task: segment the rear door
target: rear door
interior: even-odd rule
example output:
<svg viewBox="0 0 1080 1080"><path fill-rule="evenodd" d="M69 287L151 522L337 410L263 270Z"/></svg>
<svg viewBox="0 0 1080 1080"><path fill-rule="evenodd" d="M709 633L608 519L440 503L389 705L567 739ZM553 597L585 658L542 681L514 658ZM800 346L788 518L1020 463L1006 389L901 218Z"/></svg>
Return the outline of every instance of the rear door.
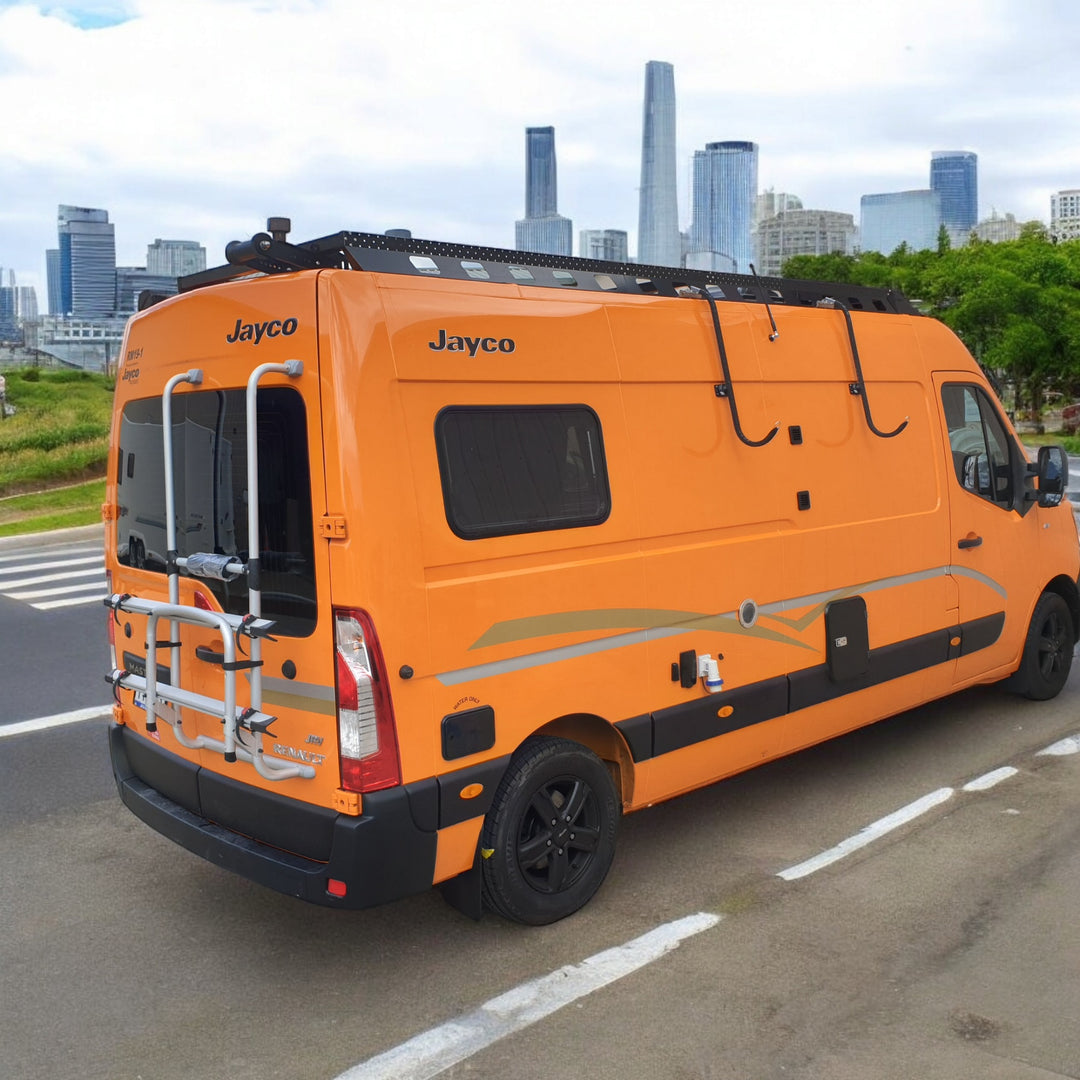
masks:
<svg viewBox="0 0 1080 1080"><path fill-rule="evenodd" d="M166 725L158 725L161 744L215 771L307 801L329 805L339 784L334 696L334 655L325 541L317 533L325 508L314 273L223 286L153 309L131 326L128 352L141 351L137 380L123 377L114 479L117 507L115 590L159 600L168 598L165 474L162 388L171 374L198 369L201 381L180 383L171 394L173 483L178 558L206 555L248 564L248 575L216 577L181 569L179 603L244 616L260 605L262 617L275 621L271 639L261 640L261 664L255 679L250 640L238 638L237 703L253 705L261 677L261 711L277 717L263 740L265 754L314 767L314 779L268 780L243 760L229 764L215 750L184 751ZM223 698L225 644L219 631L182 624L179 649L157 648L158 676L206 697ZM142 621L131 615L116 634L119 667L138 671L144 651ZM187 707L182 712L185 735L222 738L221 721ZM255 433L248 439L248 384L254 379ZM257 501L249 472L249 446L257 454ZM160 623L158 639L169 638L167 621ZM250 510L257 505L258 516L252 537ZM240 730L241 742L251 742L251 733Z"/></svg>

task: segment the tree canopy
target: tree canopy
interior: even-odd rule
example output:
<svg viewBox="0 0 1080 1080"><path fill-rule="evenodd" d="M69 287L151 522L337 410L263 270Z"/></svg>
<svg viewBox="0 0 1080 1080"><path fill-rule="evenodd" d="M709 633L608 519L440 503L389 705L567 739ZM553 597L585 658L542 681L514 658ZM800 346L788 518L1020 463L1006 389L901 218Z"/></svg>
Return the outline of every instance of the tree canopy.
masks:
<svg viewBox="0 0 1080 1080"><path fill-rule="evenodd" d="M1053 243L1040 221L1024 224L1019 240L999 243L980 242L974 236L965 247L952 248L945 233L939 235L936 250L911 251L903 244L888 256L873 252L850 255L795 256L784 263L783 274L788 278L849 283L898 289L928 315L941 319L960 336L977 360L1013 389L1015 408L1037 416L1048 390L1056 390L1071 398L1080 398L1080 239Z"/></svg>

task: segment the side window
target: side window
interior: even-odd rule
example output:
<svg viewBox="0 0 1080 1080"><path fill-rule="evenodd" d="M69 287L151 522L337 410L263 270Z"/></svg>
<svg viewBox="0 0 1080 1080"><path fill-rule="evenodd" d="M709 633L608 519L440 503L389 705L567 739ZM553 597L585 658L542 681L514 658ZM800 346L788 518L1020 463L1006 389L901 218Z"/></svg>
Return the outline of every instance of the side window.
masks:
<svg viewBox="0 0 1080 1080"><path fill-rule="evenodd" d="M1004 507L1011 507L1013 495L1013 476L1010 458L1011 441L989 396L980 387L950 383L942 388L942 396L949 434L950 446L957 480L964 489Z"/></svg>
<svg viewBox="0 0 1080 1080"><path fill-rule="evenodd" d="M449 407L441 411L435 421L435 435L447 522L456 535L469 540L497 536L601 524L609 516L611 504L599 419L591 409L582 405L551 406Z"/></svg>

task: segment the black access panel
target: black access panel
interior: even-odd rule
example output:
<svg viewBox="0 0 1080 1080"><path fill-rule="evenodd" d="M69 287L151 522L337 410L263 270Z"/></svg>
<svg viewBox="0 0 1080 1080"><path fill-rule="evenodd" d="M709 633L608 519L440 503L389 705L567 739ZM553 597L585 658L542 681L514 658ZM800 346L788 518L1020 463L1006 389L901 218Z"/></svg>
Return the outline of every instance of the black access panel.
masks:
<svg viewBox="0 0 1080 1080"><path fill-rule="evenodd" d="M856 596L829 603L825 610L826 648L827 666L830 678L835 682L844 682L863 676L868 672L870 661L867 610L864 598Z"/></svg>

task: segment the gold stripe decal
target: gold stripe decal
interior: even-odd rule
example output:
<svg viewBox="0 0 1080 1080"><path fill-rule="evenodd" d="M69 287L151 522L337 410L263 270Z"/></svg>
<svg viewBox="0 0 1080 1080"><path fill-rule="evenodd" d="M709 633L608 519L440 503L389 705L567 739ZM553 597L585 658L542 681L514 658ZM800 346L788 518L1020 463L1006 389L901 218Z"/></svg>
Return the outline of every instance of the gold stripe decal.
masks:
<svg viewBox="0 0 1080 1080"><path fill-rule="evenodd" d="M616 608L563 612L517 618L494 624L470 646L470 650L569 633L623 629L628 632L437 674L439 683L450 686L629 646L698 630L745 635L814 651L815 647L779 630L772 630L757 624L749 628L740 626L736 612L714 614L666 609ZM772 602L758 606L759 615L800 634L822 616L828 603L854 595L902 586L946 575L965 577L982 583L1007 601L1007 591L994 579L966 567L948 565L852 585L828 592ZM798 617L785 617L782 613L810 607Z"/></svg>

